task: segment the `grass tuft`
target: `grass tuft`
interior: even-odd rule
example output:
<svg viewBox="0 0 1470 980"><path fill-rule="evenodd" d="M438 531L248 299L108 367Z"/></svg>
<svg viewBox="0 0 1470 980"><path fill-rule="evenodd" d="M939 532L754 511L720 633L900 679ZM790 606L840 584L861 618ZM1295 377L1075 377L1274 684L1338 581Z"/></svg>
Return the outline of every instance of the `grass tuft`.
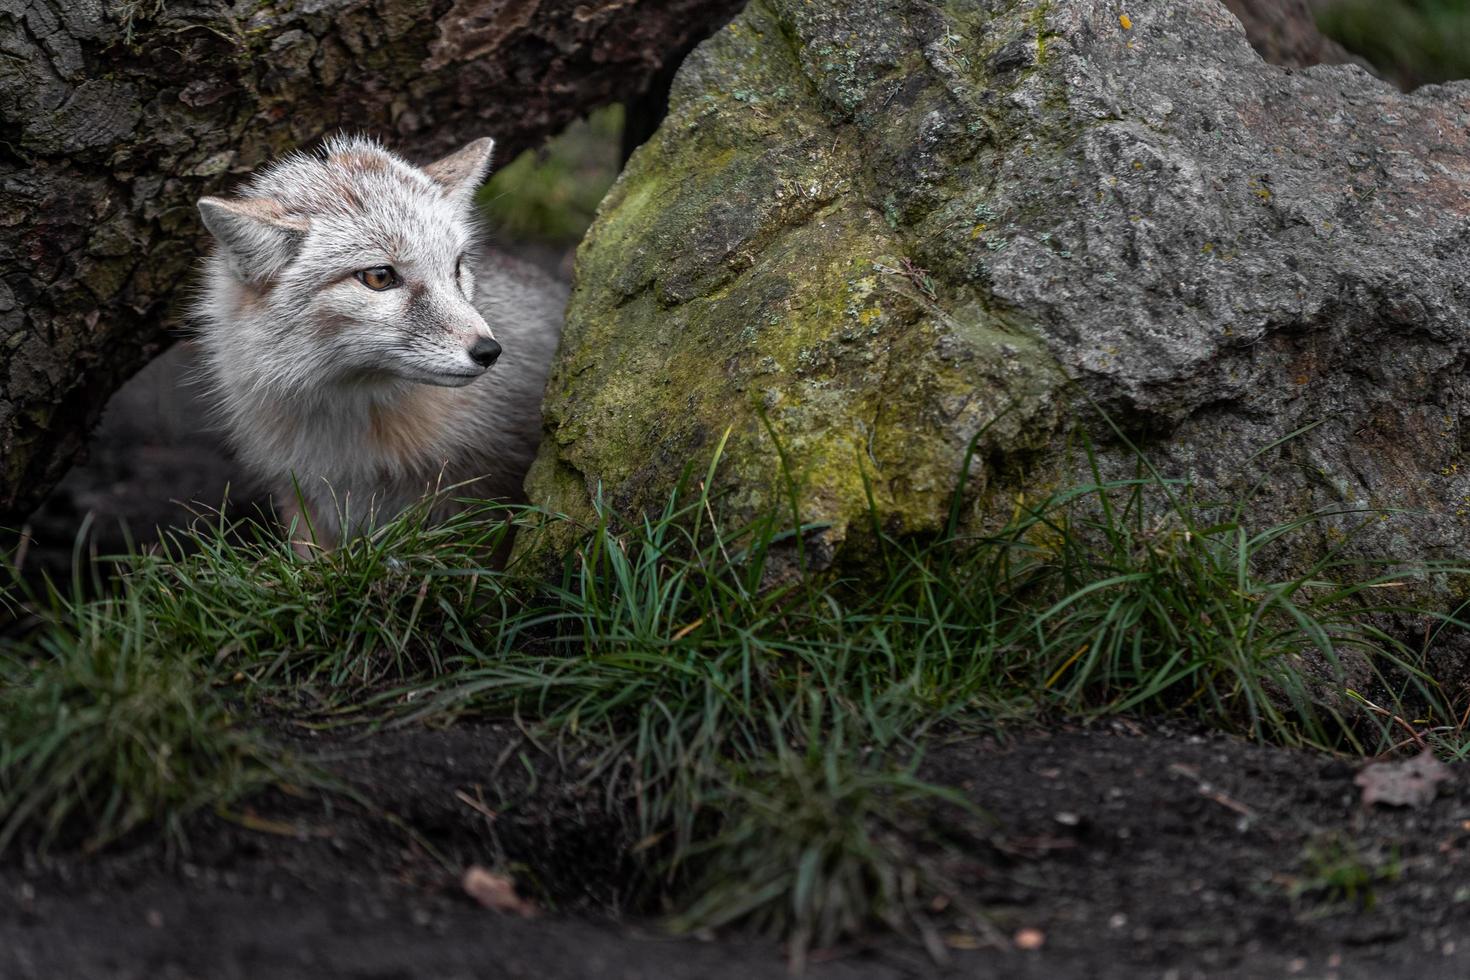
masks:
<svg viewBox="0 0 1470 980"><path fill-rule="evenodd" d="M946 906L957 892L942 869L942 854L922 853L916 842L937 805L950 804L974 814L964 797L917 779L911 767L892 769L828 736L809 740L803 752L774 741L773 753L734 775L709 801L716 811L730 815L711 836L690 848L681 860L696 871L685 891L693 901L670 920L675 929L716 928L738 923L787 942L793 972L801 972L811 948L827 948L879 926L920 938L937 959L945 955L930 916L935 908Z"/></svg>
<svg viewBox="0 0 1470 980"><path fill-rule="evenodd" d="M223 807L273 780L280 768L264 738L237 724L233 714L209 688L193 662L156 647L141 604L125 600L76 607L65 627L49 630L21 657L10 651L0 654L0 853L18 839L42 849L58 841L94 850L148 824L162 829L175 843L185 843L185 818L204 807Z"/></svg>
<svg viewBox="0 0 1470 980"><path fill-rule="evenodd" d="M1292 900L1305 906L1308 916L1318 916L1346 910L1370 911L1376 903L1378 886L1398 880L1402 873L1402 865L1396 853L1386 855L1365 853L1349 838L1335 832L1315 835L1304 846L1299 875L1288 880L1287 893Z"/></svg>
<svg viewBox="0 0 1470 980"><path fill-rule="evenodd" d="M1098 480L1033 508L1005 533L1014 564L1007 590L1017 581L1050 602L1024 614L1021 634L1032 640L1026 657L1044 670L1033 682L1067 710L1080 713L1179 712L1255 739L1363 751L1359 727L1365 718L1346 703L1351 682L1433 703L1439 697L1432 680L1418 666L1425 654L1381 627L1402 611L1380 603L1381 588L1406 585L1406 574L1393 565L1340 558L1342 543L1302 569L1277 578L1261 572L1284 563L1277 556L1294 539L1324 539L1324 522L1343 517L1368 522L1381 514L1320 514L1256 530L1242 518L1243 508L1195 503L1186 487L1153 476L1107 481ZM1451 576L1466 573L1459 567L1435 566Z"/></svg>
<svg viewBox="0 0 1470 980"><path fill-rule="evenodd" d="M174 533L150 554L130 556L117 561L127 603L138 606L157 644L210 660L211 669L227 676L240 672L249 692L305 694L321 706L332 706L392 682L443 673L445 649L464 611L495 600L502 581L489 569L493 555L507 543L516 512L486 504L473 505L449 523L434 525L428 518L443 496L426 501L395 520L338 548L303 560L277 531L248 521L228 521L222 515Z"/></svg>

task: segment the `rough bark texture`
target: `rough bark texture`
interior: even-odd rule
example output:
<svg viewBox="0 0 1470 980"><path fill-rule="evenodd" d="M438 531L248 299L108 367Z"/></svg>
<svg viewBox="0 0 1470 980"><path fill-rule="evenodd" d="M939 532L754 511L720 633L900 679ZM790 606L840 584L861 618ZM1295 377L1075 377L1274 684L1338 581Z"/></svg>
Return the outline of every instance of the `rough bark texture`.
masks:
<svg viewBox="0 0 1470 980"><path fill-rule="evenodd" d="M969 481L979 518L1077 477L1058 462L1017 475L1020 465L1061 457L1071 420L1097 403L1148 449L1167 475L1193 478L1205 499L1251 499L1251 521L1269 524L1320 509L1358 511L1320 524L1328 537L1350 538L1359 554L1464 556L1470 531L1470 82L1401 93L1353 64L1289 71L1264 63L1219 0L1133 0L1126 14L1093 0L758 0L683 63L661 131L633 157L581 247L566 330L544 409L551 431L530 478L531 499L582 515L594 490L629 510L660 504L689 460L705 460L728 426L724 462L735 505L780 506L786 497L770 432L780 437L806 520L831 522L826 539L840 547L870 535L870 504L890 532L928 533L943 527L967 446L977 440ZM1130 456L1117 447L1107 455L1126 473Z"/></svg>
<svg viewBox="0 0 1470 980"><path fill-rule="evenodd" d="M339 128L369 131L412 154L425 156L480 135L494 135L505 160L597 105L637 93L668 57L710 31L741 5L735 0L440 0L194 0L0 0L0 525L17 522L66 471L109 394L144 363L166 338L174 302L189 280L203 238L193 204L271 157Z"/></svg>

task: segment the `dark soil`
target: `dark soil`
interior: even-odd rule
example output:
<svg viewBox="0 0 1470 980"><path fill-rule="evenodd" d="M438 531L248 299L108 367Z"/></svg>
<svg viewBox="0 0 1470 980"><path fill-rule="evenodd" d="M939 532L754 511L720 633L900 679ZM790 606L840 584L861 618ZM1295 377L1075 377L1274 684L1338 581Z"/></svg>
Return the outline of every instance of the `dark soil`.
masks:
<svg viewBox="0 0 1470 980"><path fill-rule="evenodd" d="M193 822L188 853L171 857L156 843L85 859L61 856L0 864L0 976L7 978L395 978L780 977L786 973L781 949L759 939L677 940L662 936L655 924L614 914L620 898L615 822L598 820L599 788L542 772L533 787L510 732L483 725L326 740L333 769L358 787L362 797L271 794L231 821L212 815ZM1040 929L1041 949L956 949L948 966L933 965L914 945L890 938L821 955L808 972L818 978L948 976L1015 978L1261 977L1458 978L1470 976L1470 783L1459 766L1454 785L1422 809L1364 809L1353 781L1355 766L1319 755L1266 748L1223 737L1131 732L1115 724L1099 730L1028 734L1007 744L977 739L935 749L926 775L956 786L997 818L958 866L965 898L984 907L1004 937ZM1373 907L1288 895L1309 840L1337 833L1369 855L1397 858L1398 878L1373 885ZM458 872L471 863L510 868L525 892L542 895L551 910L529 920L483 910L460 891ZM520 800L490 820L480 811L506 800Z"/></svg>

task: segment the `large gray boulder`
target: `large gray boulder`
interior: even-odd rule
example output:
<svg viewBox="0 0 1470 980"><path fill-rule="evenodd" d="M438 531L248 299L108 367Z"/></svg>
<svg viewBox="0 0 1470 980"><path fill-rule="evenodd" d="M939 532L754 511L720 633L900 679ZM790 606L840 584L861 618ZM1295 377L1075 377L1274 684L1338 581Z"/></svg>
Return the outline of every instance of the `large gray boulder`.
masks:
<svg viewBox="0 0 1470 980"><path fill-rule="evenodd" d="M1470 382L1470 83L1401 92L1352 64L1291 71L1264 63L1219 0L1138 0L1126 6L1078 0L757 0L681 68L664 127L629 163L579 252L574 299L545 410L550 433L528 483L533 499L581 516L598 488L624 509L657 505L689 462L702 463L728 429L722 472L735 509L781 503L776 440L791 465L804 518L832 522L827 541L851 549L870 534L869 494L889 531L927 533L942 526L967 445L976 440L970 500L983 515L1070 478L1061 444L1080 419L1106 441L1095 407L1146 445L1165 473L1194 478L1205 495L1239 495L1260 484L1251 515L1263 523L1323 508L1397 508L1353 539L1363 554L1463 554L1470 524ZM1345 518L1323 527L1333 537L1360 519ZM1116 441L1106 455L1128 465Z"/></svg>

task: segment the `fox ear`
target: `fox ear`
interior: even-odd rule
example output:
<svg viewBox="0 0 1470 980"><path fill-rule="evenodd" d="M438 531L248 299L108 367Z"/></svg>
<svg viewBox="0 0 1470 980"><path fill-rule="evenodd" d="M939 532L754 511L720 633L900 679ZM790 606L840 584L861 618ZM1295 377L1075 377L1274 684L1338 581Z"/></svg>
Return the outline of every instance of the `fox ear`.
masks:
<svg viewBox="0 0 1470 980"><path fill-rule="evenodd" d="M204 224L219 243L237 273L247 281L256 282L272 278L282 270L296 254L307 229L305 220L285 214L279 204L266 198L229 199L207 197L199 199L198 206Z"/></svg>
<svg viewBox="0 0 1470 980"><path fill-rule="evenodd" d="M460 149L424 167L425 173L445 190L448 197L457 205L468 206L480 185L486 178L491 166L494 144L494 139L486 137L472 141Z"/></svg>

